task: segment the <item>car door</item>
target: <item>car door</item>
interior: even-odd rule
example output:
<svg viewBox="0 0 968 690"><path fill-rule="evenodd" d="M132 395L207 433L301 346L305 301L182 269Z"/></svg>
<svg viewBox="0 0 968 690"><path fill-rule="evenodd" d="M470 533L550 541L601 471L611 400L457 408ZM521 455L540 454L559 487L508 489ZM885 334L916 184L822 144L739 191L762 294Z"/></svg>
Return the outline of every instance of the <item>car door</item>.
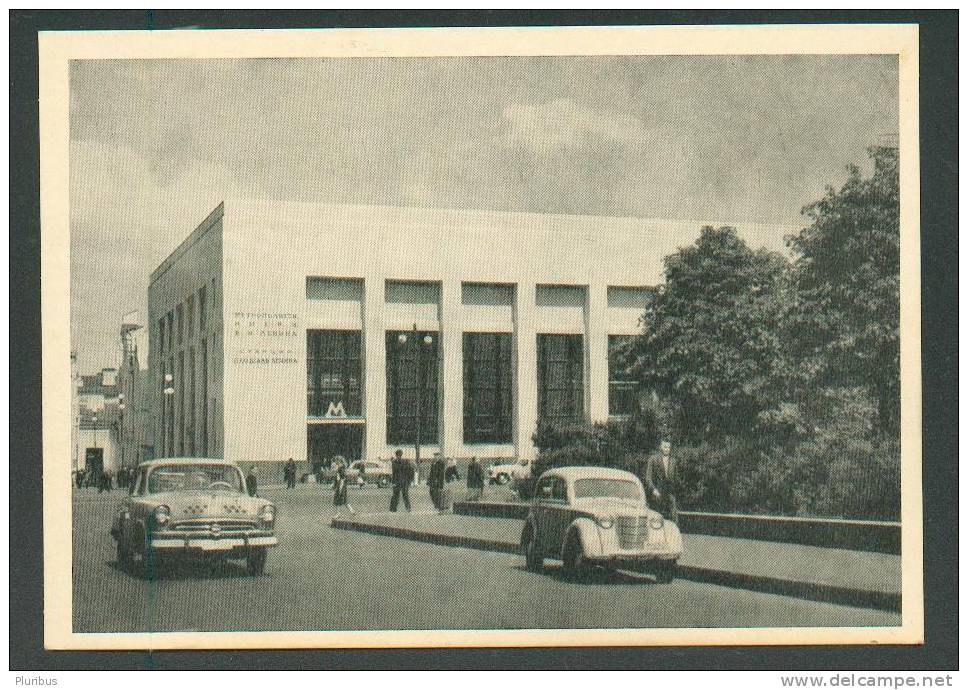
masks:
<svg viewBox="0 0 968 690"><path fill-rule="evenodd" d="M554 553L555 547L554 543L548 538L549 527L549 503L552 499L554 477L545 477L540 480L536 486L532 508L537 528L542 552L547 553Z"/></svg>
<svg viewBox="0 0 968 690"><path fill-rule="evenodd" d="M560 477L554 477L551 490L551 498L548 502L547 511L548 516L547 521L546 535L551 553L558 554L561 549L565 533L571 521L571 513L567 498L566 480Z"/></svg>

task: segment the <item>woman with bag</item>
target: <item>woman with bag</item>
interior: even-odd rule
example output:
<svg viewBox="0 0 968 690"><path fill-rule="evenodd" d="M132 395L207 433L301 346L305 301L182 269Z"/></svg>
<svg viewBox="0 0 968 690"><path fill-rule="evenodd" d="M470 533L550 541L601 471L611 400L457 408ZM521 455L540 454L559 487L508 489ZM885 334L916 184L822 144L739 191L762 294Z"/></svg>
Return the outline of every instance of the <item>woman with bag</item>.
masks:
<svg viewBox="0 0 968 690"><path fill-rule="evenodd" d="M345 460L341 456L337 456L334 460L335 469L334 484L334 505L337 509L337 517L339 514L338 510L342 506L346 506L350 513L354 515L355 511L352 506L348 504L348 498Z"/></svg>

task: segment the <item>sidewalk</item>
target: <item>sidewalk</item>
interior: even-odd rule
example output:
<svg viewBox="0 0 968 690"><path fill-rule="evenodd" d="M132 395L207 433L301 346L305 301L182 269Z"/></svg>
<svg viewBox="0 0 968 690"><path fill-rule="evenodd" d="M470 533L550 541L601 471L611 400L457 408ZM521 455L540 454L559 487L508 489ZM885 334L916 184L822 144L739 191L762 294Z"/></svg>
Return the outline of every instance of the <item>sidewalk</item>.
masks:
<svg viewBox="0 0 968 690"><path fill-rule="evenodd" d="M901 611L901 558L895 555L692 534L683 535L685 551L679 563L678 577L689 580L852 606ZM523 520L447 514L401 512L341 516L333 520L332 527L452 546L519 554L519 541Z"/></svg>

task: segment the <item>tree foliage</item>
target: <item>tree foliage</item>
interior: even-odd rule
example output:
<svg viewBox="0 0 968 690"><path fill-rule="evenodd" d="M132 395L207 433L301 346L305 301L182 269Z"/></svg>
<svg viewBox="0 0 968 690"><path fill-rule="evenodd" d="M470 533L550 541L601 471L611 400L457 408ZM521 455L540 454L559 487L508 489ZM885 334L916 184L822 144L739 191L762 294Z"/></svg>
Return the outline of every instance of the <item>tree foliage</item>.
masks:
<svg viewBox="0 0 968 690"><path fill-rule="evenodd" d="M856 167L849 168L849 178L840 190L829 188L824 198L802 210L812 224L788 242L796 257L791 271L796 298L789 315L792 346L800 362L804 385L865 386L877 402L880 431L888 435L897 434L900 402L899 369L900 242L899 225L899 186L897 152L890 148L871 149L874 167L873 175L866 179Z"/></svg>
<svg viewBox="0 0 968 690"><path fill-rule="evenodd" d="M696 243L665 258L665 283L643 315L643 333L635 342L631 352L634 370L646 388L678 403L680 435L693 439L716 435L744 433L757 427L763 415L777 403L778 389L785 377L786 362L781 324L788 304L787 262L781 255L763 250L752 251L731 227L704 227Z"/></svg>

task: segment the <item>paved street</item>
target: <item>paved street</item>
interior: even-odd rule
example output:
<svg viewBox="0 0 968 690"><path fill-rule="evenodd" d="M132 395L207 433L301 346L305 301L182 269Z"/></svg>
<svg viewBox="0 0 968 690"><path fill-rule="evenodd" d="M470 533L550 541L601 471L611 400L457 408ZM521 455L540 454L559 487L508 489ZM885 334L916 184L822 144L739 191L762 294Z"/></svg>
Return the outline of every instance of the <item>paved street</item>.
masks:
<svg viewBox="0 0 968 690"><path fill-rule="evenodd" d="M166 564L156 582L147 582L119 569L109 529L111 518L123 495L120 490L99 496L92 488L75 493L73 505L74 631L79 632L389 629L774 626L874 626L899 624L899 616L887 612L845 607L679 580L667 586L622 573L586 583L568 581L553 563L539 574L525 570L522 558L511 555L420 543L329 528L333 513L331 488L300 484L292 493L273 487L262 494L278 502L280 546L271 552L265 576L247 577L240 562L213 567L199 561ZM356 509L367 512L386 511L390 489L353 489L349 499ZM416 510L430 510L425 487L414 489Z"/></svg>

